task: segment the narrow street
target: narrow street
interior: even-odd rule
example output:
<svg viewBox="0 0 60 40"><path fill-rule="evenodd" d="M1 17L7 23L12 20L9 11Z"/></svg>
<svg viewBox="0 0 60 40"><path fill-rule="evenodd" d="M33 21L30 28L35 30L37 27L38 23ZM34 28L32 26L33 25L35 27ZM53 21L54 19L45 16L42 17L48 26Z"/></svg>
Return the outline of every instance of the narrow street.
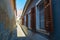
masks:
<svg viewBox="0 0 60 40"><path fill-rule="evenodd" d="M60 40L60 30L59 32L60 28L60 0L0 0L0 40Z"/></svg>
<svg viewBox="0 0 60 40"><path fill-rule="evenodd" d="M37 33L33 33L32 31L28 30L28 35L26 36L23 31L19 25L20 24L17 24L17 28L14 30L12 35L11 40L40 40L38 39L43 40L48 40L48 39L44 37Z"/></svg>
<svg viewBox="0 0 60 40"><path fill-rule="evenodd" d="M22 30L19 24L17 23L16 22L17 28L17 37L26 37L26 36Z"/></svg>

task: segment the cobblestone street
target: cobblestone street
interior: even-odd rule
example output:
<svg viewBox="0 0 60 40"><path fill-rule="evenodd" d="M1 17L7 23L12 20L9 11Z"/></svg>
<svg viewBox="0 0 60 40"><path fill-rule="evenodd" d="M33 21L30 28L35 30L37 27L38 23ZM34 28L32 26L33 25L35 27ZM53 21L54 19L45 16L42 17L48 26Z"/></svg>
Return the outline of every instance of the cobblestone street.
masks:
<svg viewBox="0 0 60 40"><path fill-rule="evenodd" d="M19 34L17 37L17 30L18 32L17 28L14 30L12 35L11 40L40 40L38 39L43 40L47 40L49 39L45 38L39 34L31 32L32 31L28 30L28 35L26 36L21 28L20 26L19 29L21 29L18 34ZM18 25L19 25L19 24L18 23Z"/></svg>
<svg viewBox="0 0 60 40"><path fill-rule="evenodd" d="M0 40L60 40L60 30L59 32L60 28L60 0L0 0Z"/></svg>

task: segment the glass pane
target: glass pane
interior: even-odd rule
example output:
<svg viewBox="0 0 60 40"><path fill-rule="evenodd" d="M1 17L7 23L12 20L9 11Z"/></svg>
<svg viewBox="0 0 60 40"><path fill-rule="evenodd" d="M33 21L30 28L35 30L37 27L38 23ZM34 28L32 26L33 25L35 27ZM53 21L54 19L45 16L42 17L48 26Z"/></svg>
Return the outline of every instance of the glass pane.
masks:
<svg viewBox="0 0 60 40"><path fill-rule="evenodd" d="M40 22L39 16L40 10L39 12L39 7L37 5L36 10L36 29L39 30L40 30L40 26L39 22Z"/></svg>
<svg viewBox="0 0 60 40"><path fill-rule="evenodd" d="M31 22L30 13L28 16L28 28L30 28Z"/></svg>
<svg viewBox="0 0 60 40"><path fill-rule="evenodd" d="M38 5L39 9L39 17L40 21L39 19L40 23L39 22L40 25L40 29L45 29L45 28L44 24L45 26L44 21L44 3L40 4L42 5Z"/></svg>
<svg viewBox="0 0 60 40"><path fill-rule="evenodd" d="M40 11L41 13L41 28L44 29L45 28L44 25L44 9Z"/></svg>

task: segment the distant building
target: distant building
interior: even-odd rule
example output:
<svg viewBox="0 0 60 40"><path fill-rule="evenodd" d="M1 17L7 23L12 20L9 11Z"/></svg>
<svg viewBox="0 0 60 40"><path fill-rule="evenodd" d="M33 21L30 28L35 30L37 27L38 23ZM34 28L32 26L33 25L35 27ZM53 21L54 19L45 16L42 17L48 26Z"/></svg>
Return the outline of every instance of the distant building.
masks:
<svg viewBox="0 0 60 40"><path fill-rule="evenodd" d="M22 18L21 16L22 20L22 25L23 25L32 30L33 31L38 31L43 34L48 35L51 40L60 40L59 36L60 38L60 33L59 35L60 31L59 33L60 28L59 30L60 26L60 20L59 22L60 18L59 14L60 16L60 10L59 12L60 8L60 4L59 6L60 2L60 0L27 0L26 4L25 5L24 9L22 13Z"/></svg>

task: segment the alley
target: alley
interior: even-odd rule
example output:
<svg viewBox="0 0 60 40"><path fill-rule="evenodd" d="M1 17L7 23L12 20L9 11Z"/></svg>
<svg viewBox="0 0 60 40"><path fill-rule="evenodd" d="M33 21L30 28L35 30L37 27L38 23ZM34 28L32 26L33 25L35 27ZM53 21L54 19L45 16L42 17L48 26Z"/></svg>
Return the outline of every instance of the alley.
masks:
<svg viewBox="0 0 60 40"><path fill-rule="evenodd" d="M26 36L21 28L22 27L18 27L19 25L18 23L17 25L18 29L17 27L13 32L11 39L12 40L48 40L48 39L37 33L33 33L32 31L28 30L28 35Z"/></svg>
<svg viewBox="0 0 60 40"><path fill-rule="evenodd" d="M16 22L17 28L17 37L26 37L26 36L22 30L19 24L17 23Z"/></svg>
<svg viewBox="0 0 60 40"><path fill-rule="evenodd" d="M0 40L60 40L60 30L59 32L60 28L60 0L0 0Z"/></svg>

